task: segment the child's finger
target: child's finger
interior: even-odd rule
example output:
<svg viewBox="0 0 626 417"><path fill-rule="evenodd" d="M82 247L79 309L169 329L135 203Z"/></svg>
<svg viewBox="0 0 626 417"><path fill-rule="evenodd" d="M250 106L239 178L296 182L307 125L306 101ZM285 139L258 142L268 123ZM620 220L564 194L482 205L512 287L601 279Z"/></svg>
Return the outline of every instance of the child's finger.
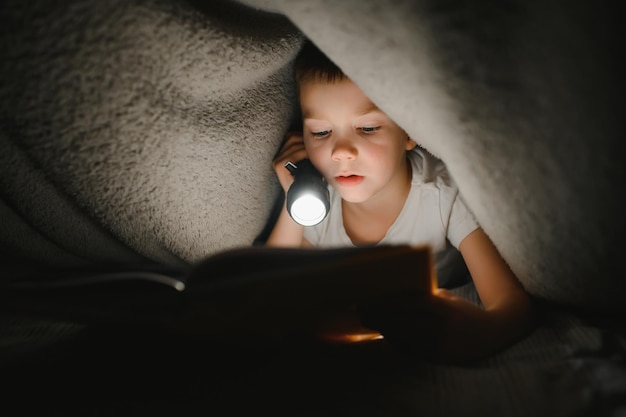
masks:
<svg viewBox="0 0 626 417"><path fill-rule="evenodd" d="M294 132L289 132L280 150L273 160L273 166L279 181L285 192L287 191L294 180L292 175L284 165L288 162L298 163L297 162L308 157L301 134Z"/></svg>

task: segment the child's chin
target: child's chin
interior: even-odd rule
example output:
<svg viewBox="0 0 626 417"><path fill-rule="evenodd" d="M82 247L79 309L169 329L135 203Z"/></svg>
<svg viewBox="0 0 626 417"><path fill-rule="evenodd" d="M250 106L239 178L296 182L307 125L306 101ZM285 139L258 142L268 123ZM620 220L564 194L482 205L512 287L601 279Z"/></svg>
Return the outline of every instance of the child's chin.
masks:
<svg viewBox="0 0 626 417"><path fill-rule="evenodd" d="M365 202L369 199L369 195L366 196L361 193L351 192L344 192L340 194L343 200L349 203L353 203L356 204Z"/></svg>

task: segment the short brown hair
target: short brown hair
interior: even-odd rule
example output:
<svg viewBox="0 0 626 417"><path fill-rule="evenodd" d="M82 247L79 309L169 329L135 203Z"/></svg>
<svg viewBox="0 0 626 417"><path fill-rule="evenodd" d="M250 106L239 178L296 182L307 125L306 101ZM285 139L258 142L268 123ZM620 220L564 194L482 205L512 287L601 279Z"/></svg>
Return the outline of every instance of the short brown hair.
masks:
<svg viewBox="0 0 626 417"><path fill-rule="evenodd" d="M346 76L340 68L332 61L310 40L306 40L297 57L295 63L295 78L298 84L310 81L334 82L343 80Z"/></svg>

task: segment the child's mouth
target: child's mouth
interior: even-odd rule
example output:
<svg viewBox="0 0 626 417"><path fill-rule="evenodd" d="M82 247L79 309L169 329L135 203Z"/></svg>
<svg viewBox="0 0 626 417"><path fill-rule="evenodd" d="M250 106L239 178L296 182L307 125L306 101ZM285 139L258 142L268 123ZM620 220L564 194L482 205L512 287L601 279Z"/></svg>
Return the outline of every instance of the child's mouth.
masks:
<svg viewBox="0 0 626 417"><path fill-rule="evenodd" d="M359 175L349 175L347 176L339 176L335 177L335 181L338 185L343 186L353 186L357 185L362 181L364 177Z"/></svg>

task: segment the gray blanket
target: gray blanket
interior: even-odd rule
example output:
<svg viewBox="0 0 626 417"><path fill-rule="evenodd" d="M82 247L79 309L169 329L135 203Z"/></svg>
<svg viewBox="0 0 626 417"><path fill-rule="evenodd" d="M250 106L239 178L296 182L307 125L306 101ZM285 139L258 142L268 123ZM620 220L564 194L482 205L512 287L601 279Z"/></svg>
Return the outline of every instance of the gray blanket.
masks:
<svg viewBox="0 0 626 417"><path fill-rule="evenodd" d="M492 2L422 1L416 2L247 0L251 7L232 1L198 2L147 0L95 2L77 1L3 2L0 17L0 138L1 242L9 259L66 265L100 262L132 263L147 260L173 265L192 264L219 250L251 244L265 226L279 190L270 162L295 114L291 63L305 36L315 41L383 109L428 150L444 160L477 218L530 293L559 302L592 307L620 307L625 275L618 255L624 252L624 223L619 196L625 177L618 102L623 81L616 63L619 29L611 9L603 2Z"/></svg>

